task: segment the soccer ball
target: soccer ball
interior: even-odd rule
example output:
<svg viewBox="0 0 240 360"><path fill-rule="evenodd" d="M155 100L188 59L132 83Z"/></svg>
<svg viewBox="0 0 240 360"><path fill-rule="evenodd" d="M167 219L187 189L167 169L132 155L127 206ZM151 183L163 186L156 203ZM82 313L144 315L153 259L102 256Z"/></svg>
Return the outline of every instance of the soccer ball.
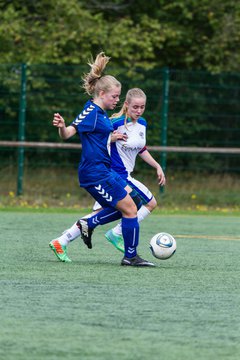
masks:
<svg viewBox="0 0 240 360"><path fill-rule="evenodd" d="M176 241L173 236L167 233L161 232L163 233L158 233L151 238L150 243L150 248L152 252L153 256L159 259L164 260L169 258L175 253L176 249Z"/></svg>

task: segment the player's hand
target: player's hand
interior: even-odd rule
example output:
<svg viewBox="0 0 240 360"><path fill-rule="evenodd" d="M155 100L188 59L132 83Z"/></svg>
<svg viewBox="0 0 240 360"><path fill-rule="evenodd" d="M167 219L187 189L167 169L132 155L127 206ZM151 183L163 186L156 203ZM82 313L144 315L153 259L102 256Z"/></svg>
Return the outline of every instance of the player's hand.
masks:
<svg viewBox="0 0 240 360"><path fill-rule="evenodd" d="M113 131L113 132L111 136L111 142L115 142L119 140L127 141L128 137L127 134L120 133L117 130Z"/></svg>
<svg viewBox="0 0 240 360"><path fill-rule="evenodd" d="M54 115L53 122L52 121L53 126L58 127L56 128L61 128L65 127L65 123L64 119L59 113L55 113Z"/></svg>
<svg viewBox="0 0 240 360"><path fill-rule="evenodd" d="M164 186L166 183L166 181L164 173L161 167L157 169L158 184L161 186Z"/></svg>

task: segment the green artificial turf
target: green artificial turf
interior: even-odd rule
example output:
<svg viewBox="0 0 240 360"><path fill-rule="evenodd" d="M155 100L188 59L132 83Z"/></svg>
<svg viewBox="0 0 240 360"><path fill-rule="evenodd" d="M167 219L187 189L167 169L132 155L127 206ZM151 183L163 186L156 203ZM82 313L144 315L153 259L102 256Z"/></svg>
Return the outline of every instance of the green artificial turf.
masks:
<svg viewBox="0 0 240 360"><path fill-rule="evenodd" d="M225 216L201 216L151 215L141 225L139 252L144 258L155 262L157 268L132 268L119 266L123 255L104 239L104 233L110 226L97 227L93 236L93 249L89 251L79 238L69 246L69 257L74 261L70 264L59 262L48 246L49 241L57 236L77 219L76 214L1 212L0 221L1 236L0 289L1 298L0 307L0 358L7 360L77 359L90 360L141 360L145 359L181 360L240 359L240 289L239 285L240 265L240 223L238 217ZM175 236L177 241L177 251L171 259L161 261L153 258L148 247L149 239L156 233L162 231L169 232Z"/></svg>

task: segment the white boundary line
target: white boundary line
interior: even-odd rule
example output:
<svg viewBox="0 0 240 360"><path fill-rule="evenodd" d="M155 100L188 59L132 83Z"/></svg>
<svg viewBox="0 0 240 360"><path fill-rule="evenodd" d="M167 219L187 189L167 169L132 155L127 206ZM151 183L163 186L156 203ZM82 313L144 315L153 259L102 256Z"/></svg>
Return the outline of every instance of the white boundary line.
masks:
<svg viewBox="0 0 240 360"><path fill-rule="evenodd" d="M189 235L172 235L176 238L183 238L196 239L200 239L217 240L229 240L240 241L240 237L230 236L211 235L191 235L187 234Z"/></svg>

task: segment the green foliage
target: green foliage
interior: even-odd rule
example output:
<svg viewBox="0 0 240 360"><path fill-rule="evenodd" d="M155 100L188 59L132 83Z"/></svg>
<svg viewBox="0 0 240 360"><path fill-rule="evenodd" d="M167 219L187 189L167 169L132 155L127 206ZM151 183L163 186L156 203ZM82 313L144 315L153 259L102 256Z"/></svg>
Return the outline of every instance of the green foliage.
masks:
<svg viewBox="0 0 240 360"><path fill-rule="evenodd" d="M206 69L212 72L231 71L239 71L240 65L238 48L240 37L240 6L238 1L219 2L219 0L175 0L170 2L166 0L135 1L117 0L111 2L100 0L81 1L77 0L56 0L26 1L7 1L0 3L0 41L1 45L0 58L0 63L11 63L22 62L30 64L50 63L55 64L85 64L91 55L103 50L112 57L115 65L126 66L132 69L139 67L146 69L167 66L176 68L195 69Z"/></svg>

